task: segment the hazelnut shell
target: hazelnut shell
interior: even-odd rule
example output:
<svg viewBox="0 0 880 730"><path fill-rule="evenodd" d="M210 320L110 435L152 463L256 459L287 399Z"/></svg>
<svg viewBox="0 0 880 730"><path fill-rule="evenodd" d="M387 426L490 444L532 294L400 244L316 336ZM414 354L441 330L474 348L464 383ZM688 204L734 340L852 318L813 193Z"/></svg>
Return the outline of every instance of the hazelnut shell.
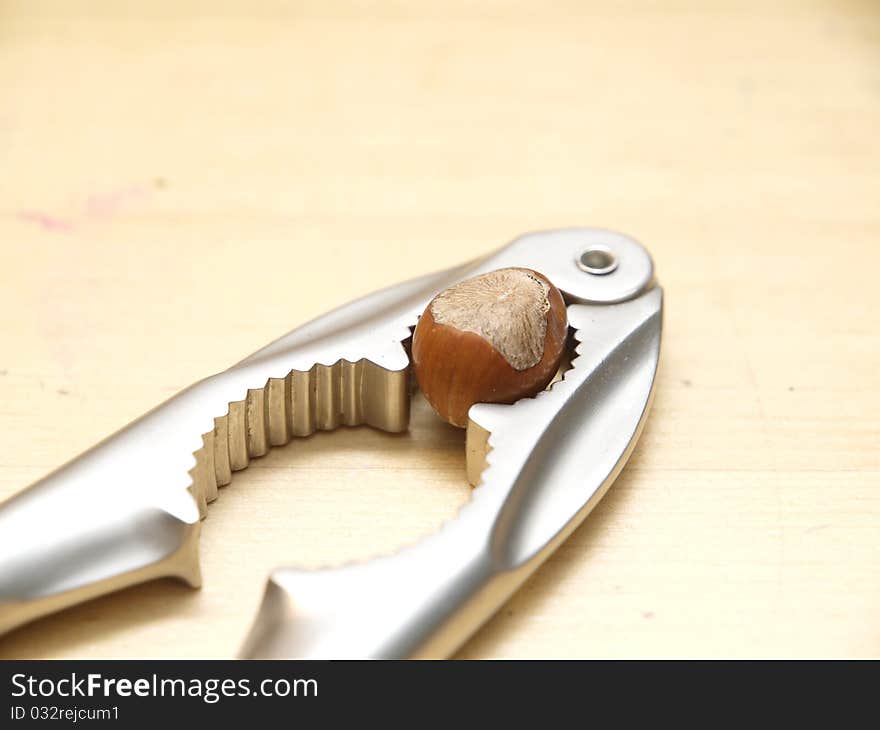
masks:
<svg viewBox="0 0 880 730"><path fill-rule="evenodd" d="M520 370L515 369L489 341L479 334L437 322L432 313L433 299L419 320L413 337L412 352L415 373L419 386L429 403L442 419L458 427L467 427L469 408L476 403L492 403L511 404L522 398L534 396L548 385L558 370L565 348L568 327L565 303L558 289L541 273L522 269L548 285L547 297L549 304L546 314L546 325L542 358L533 366Z"/></svg>

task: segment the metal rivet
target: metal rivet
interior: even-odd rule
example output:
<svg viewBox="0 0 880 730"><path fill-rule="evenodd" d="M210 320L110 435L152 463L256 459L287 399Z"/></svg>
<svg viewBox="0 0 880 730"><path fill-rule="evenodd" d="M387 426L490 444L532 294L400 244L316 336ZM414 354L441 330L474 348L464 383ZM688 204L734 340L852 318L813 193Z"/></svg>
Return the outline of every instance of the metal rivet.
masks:
<svg viewBox="0 0 880 730"><path fill-rule="evenodd" d="M618 260L612 251L607 247L595 245L581 253L577 260L577 264L580 269L585 272L594 275L606 275L611 273L617 269L618 265Z"/></svg>

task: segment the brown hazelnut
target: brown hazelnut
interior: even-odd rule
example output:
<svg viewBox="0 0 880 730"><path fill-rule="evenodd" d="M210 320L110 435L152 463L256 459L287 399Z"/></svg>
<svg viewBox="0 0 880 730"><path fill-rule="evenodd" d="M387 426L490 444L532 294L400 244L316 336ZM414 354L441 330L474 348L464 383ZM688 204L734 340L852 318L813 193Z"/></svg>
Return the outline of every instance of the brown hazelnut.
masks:
<svg viewBox="0 0 880 730"><path fill-rule="evenodd" d="M559 291L543 274L524 268L506 268L480 275L454 285L437 295L427 306L414 332L412 350L415 374L420 388L428 401L441 418L458 427L467 426L469 407L476 403L512 403L522 398L533 396L546 387L557 371L564 352L567 333L567 316L565 304Z"/></svg>

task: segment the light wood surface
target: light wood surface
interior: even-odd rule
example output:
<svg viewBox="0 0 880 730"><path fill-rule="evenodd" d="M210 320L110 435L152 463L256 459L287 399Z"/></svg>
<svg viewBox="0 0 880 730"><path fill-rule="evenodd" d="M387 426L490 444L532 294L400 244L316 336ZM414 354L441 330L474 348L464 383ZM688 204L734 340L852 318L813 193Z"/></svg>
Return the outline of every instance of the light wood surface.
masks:
<svg viewBox="0 0 880 730"><path fill-rule="evenodd" d="M630 232L651 248L667 298L664 351L653 413L629 467L587 522L460 653L461 657L753 656L880 656L880 307L880 5L870 0L597 2L528 3L0 3L0 454L0 496L10 495L193 381L227 366L293 327L358 294L486 252L525 231L584 223ZM411 434L393 437L361 428L321 434L275 451L237 476L211 508L202 536L203 590L168 581L137 587L37 622L0 640L2 657L221 657L234 655L255 610L267 570L280 563L324 564L391 550L432 530L467 499L461 433L438 423L419 401Z"/></svg>

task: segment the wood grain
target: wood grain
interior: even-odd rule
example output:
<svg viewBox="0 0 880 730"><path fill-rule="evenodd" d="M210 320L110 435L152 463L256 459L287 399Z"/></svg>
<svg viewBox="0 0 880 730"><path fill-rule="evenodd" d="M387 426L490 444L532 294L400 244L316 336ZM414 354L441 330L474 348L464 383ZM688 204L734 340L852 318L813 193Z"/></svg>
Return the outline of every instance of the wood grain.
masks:
<svg viewBox="0 0 880 730"><path fill-rule="evenodd" d="M271 339L357 294L474 256L529 230L590 223L627 231L650 246L667 295L664 353L653 415L630 465L590 519L462 651L460 657L719 656L880 656L880 311L875 301L880 257L880 7L869 0L646 2L336 3L0 3L0 434L0 497L18 490L191 382L234 362ZM437 421L419 401L411 433L396 438L359 428L315 435L253 462L213 504L202 537L204 588L197 592L170 581L137 587L35 623L0 640L2 657L220 657L234 654L254 612L266 571L277 563L325 564L393 549L433 529L467 499L461 434Z"/></svg>

